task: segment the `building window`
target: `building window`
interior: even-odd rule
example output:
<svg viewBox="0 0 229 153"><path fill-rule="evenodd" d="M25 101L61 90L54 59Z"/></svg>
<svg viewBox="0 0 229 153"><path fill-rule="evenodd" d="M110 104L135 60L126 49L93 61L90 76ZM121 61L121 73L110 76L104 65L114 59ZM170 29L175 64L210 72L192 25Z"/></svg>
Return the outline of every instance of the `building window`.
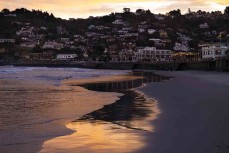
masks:
<svg viewBox="0 0 229 153"><path fill-rule="evenodd" d="M215 53L217 55L221 55L221 50L216 50Z"/></svg>

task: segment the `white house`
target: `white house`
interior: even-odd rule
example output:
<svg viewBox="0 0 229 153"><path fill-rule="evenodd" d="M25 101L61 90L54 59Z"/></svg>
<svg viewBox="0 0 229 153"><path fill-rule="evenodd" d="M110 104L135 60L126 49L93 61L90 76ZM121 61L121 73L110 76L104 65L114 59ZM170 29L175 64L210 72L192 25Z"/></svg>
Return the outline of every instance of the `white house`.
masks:
<svg viewBox="0 0 229 153"><path fill-rule="evenodd" d="M112 24L119 25L123 25L124 23L124 21L120 19L116 19L113 23L112 21Z"/></svg>
<svg viewBox="0 0 229 153"><path fill-rule="evenodd" d="M158 46L162 47L160 46L165 46L165 44L161 39L157 39L153 38L148 40L153 42L154 42L154 43L156 47Z"/></svg>
<svg viewBox="0 0 229 153"><path fill-rule="evenodd" d="M57 57L58 60L72 60L78 56L75 54L58 54Z"/></svg>
<svg viewBox="0 0 229 153"><path fill-rule="evenodd" d="M141 33L145 32L145 29L141 28L140 28L137 30Z"/></svg>
<svg viewBox="0 0 229 153"><path fill-rule="evenodd" d="M148 34L153 34L157 31L155 29L148 29Z"/></svg>
<svg viewBox="0 0 229 153"><path fill-rule="evenodd" d="M209 27L207 23L202 23L204 24L200 24L199 27L202 29L210 28Z"/></svg>
<svg viewBox="0 0 229 153"><path fill-rule="evenodd" d="M65 46L61 43L58 43L54 41L50 42L45 42L45 44L43 46L44 49L48 48L51 49L55 49L59 50L63 48Z"/></svg>
<svg viewBox="0 0 229 153"><path fill-rule="evenodd" d="M127 33L126 32L125 37L138 37L139 36L138 33Z"/></svg>
<svg viewBox="0 0 229 153"><path fill-rule="evenodd" d="M170 60L172 53L172 51L170 50L159 50L154 47L146 47L142 49L139 49L137 53L135 55L137 61L146 61L150 62L155 61L166 61Z"/></svg>
<svg viewBox="0 0 229 153"><path fill-rule="evenodd" d="M60 38L60 41L65 43L69 42L70 39L68 38Z"/></svg>
<svg viewBox="0 0 229 153"><path fill-rule="evenodd" d="M220 58L227 57L227 51L229 51L229 46L228 46L224 44L206 44L199 46L202 47L201 50L202 58L205 59L211 59Z"/></svg>

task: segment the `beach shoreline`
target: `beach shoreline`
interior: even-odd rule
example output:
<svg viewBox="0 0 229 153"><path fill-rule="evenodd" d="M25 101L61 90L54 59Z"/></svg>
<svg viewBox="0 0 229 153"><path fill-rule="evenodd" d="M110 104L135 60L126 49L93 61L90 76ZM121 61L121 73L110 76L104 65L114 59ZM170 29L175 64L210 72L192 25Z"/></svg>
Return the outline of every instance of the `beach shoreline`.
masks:
<svg viewBox="0 0 229 153"><path fill-rule="evenodd" d="M69 85L79 85L89 90L107 92L118 92L124 95L118 100L112 104L106 105L102 108L83 116L78 120L71 122L66 125L70 129L75 131L73 134L55 138L47 141L43 144L43 148L39 153L56 152L82 152L83 149L86 152L132 152L145 146L145 134L155 131L153 125L149 124L151 120L155 120L160 112L156 100L146 96L141 92L136 89L136 88L140 87L146 83L154 81L160 81L168 78L156 76L150 72L139 72L139 71L134 74L107 77L94 79L89 79L76 81L72 80L65 82ZM74 142L77 141L77 144L72 144L69 142ZM134 146L136 147L129 148L129 146ZM98 134L101 139L98 139Z"/></svg>

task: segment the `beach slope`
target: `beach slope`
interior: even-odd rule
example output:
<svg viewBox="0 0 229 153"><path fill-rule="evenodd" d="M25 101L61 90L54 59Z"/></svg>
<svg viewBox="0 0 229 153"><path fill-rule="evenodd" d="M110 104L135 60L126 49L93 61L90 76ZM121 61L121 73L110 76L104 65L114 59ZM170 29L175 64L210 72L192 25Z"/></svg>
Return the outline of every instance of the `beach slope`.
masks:
<svg viewBox="0 0 229 153"><path fill-rule="evenodd" d="M155 127L155 132L148 135L147 142L148 142L147 147L137 152L152 153L152 152L159 153L229 153L229 124L228 120L229 116L229 78L227 73L205 72L190 71L182 72L163 72L157 71L156 74L170 76L175 78L165 82L152 83L140 89L142 92L151 97L155 97L158 101L161 112L158 119L152 123Z"/></svg>

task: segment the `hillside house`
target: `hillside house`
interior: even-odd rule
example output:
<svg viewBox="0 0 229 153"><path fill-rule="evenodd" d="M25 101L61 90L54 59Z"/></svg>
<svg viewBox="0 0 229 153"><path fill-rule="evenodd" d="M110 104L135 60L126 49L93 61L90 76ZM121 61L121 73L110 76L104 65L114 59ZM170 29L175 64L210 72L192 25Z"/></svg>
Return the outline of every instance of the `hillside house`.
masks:
<svg viewBox="0 0 229 153"><path fill-rule="evenodd" d="M65 46L61 43L58 43L54 41L50 42L45 42L45 44L43 46L44 49L49 49L47 48L51 49L55 49L59 50L63 48Z"/></svg>
<svg viewBox="0 0 229 153"><path fill-rule="evenodd" d="M155 48L157 47L146 47L142 49L139 49L137 53L135 55L136 61L143 61L147 62L160 61L169 61L171 59L172 51L170 50L160 50Z"/></svg>
<svg viewBox="0 0 229 153"><path fill-rule="evenodd" d="M58 60L72 60L76 58L78 56L75 54L58 54L57 57Z"/></svg>
<svg viewBox="0 0 229 153"><path fill-rule="evenodd" d="M225 58L227 57L229 52L229 48L228 44L224 44L220 43L222 44L218 43L220 44L205 44L198 46L201 47L201 54L203 59L210 59Z"/></svg>

